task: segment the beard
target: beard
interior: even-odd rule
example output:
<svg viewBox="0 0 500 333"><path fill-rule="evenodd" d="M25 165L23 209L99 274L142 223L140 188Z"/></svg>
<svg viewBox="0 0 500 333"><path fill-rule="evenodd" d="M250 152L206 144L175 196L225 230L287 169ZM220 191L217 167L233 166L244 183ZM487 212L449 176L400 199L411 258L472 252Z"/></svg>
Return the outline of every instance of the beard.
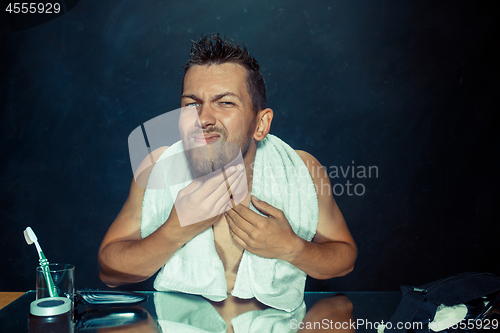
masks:
<svg viewBox="0 0 500 333"><path fill-rule="evenodd" d="M222 168L226 168L231 165L231 162L234 161L239 154L241 149L238 145L230 142L217 142L212 144L198 147L191 149L185 151L191 173L194 179L204 176Z"/></svg>
<svg viewBox="0 0 500 333"><path fill-rule="evenodd" d="M187 158L189 166L193 179L199 178L221 169L237 164L242 161L236 157L240 156L245 156L252 141L252 137L254 126L253 122L248 132L241 136L235 139L236 143L227 141L227 132L225 129L213 128L203 131L204 134L215 133L219 134L219 140L213 143L200 145L196 147L191 148L189 142L183 142L185 154Z"/></svg>

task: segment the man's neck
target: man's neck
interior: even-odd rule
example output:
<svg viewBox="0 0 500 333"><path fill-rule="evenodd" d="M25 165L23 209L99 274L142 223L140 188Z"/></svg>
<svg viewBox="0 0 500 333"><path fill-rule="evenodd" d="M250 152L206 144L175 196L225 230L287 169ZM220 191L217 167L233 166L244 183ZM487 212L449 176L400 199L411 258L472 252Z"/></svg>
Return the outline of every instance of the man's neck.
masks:
<svg viewBox="0 0 500 333"><path fill-rule="evenodd" d="M257 146L258 142L254 140L253 139L249 146L247 151L243 157L243 161L244 161L247 180L248 188L248 193L251 193L252 188L253 174L253 170L256 153Z"/></svg>

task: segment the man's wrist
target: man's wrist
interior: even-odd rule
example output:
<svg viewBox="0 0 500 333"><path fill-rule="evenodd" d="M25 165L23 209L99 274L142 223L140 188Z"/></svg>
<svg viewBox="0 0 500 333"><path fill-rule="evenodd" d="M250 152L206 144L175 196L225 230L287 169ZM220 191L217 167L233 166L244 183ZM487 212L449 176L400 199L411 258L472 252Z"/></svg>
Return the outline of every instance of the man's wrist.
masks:
<svg viewBox="0 0 500 333"><path fill-rule="evenodd" d="M162 229L162 236L166 243L167 243L178 248L182 247L186 243L193 237L187 236L185 232L187 228L183 230L180 225L176 212L175 214L171 214L167 220L159 229ZM174 213L175 209L172 210Z"/></svg>
<svg viewBox="0 0 500 333"><path fill-rule="evenodd" d="M296 265L300 260L299 259L303 252L306 246L306 241L300 237L296 235L295 234L295 239L291 242L290 242L287 250L283 255L282 261L283 260L284 260L292 264L292 265Z"/></svg>

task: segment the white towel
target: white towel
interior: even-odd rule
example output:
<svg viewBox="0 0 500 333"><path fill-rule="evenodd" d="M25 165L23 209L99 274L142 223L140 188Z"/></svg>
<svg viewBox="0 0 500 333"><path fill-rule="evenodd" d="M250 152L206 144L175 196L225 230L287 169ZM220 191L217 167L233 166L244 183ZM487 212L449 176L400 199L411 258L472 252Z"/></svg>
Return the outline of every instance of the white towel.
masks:
<svg viewBox="0 0 500 333"><path fill-rule="evenodd" d="M310 242L316 233L318 218L318 203L315 188L307 168L296 152L288 145L274 135L269 135L258 143L253 169L253 177L252 194L262 200L283 211L295 233ZM213 229L209 228L195 237L179 249L158 273L154 285L155 289L163 291L175 291L201 295L213 301L221 301L227 298L227 287L223 265L215 249ZM262 303L274 308L291 312L302 304L306 274L286 261L259 257L245 250L242 256L237 274L234 288L230 293L236 297L246 299L254 297ZM177 193L189 181L190 173L187 167L187 160L180 161L182 155L182 142L178 142L165 151L155 166L148 182L143 202L141 232L142 237L147 237L166 221L173 206ZM174 190L168 186L158 186L159 182L168 182L171 172L176 173ZM251 209L260 214L251 204ZM176 156L174 163L171 157Z"/></svg>
<svg viewBox="0 0 500 333"><path fill-rule="evenodd" d="M199 296L175 293L171 292L156 292L154 295L154 303L157 316L157 320L163 332L176 333L223 333L227 332L227 326L224 320L213 306L205 299ZM231 324L235 333L291 333L296 331L292 327L292 322L302 322L305 316L306 310L305 301L298 308L291 312L282 311L270 308L263 310L256 310L245 312L231 319Z"/></svg>

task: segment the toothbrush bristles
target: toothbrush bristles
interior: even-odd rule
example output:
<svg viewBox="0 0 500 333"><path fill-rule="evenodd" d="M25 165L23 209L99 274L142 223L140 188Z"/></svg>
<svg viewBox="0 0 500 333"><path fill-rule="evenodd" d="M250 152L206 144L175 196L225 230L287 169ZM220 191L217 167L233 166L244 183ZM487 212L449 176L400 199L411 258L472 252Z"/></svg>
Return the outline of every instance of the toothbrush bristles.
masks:
<svg viewBox="0 0 500 333"><path fill-rule="evenodd" d="M27 230L24 230L23 234L24 234L25 239L28 245L34 244L33 243L34 241L30 239L29 235Z"/></svg>

